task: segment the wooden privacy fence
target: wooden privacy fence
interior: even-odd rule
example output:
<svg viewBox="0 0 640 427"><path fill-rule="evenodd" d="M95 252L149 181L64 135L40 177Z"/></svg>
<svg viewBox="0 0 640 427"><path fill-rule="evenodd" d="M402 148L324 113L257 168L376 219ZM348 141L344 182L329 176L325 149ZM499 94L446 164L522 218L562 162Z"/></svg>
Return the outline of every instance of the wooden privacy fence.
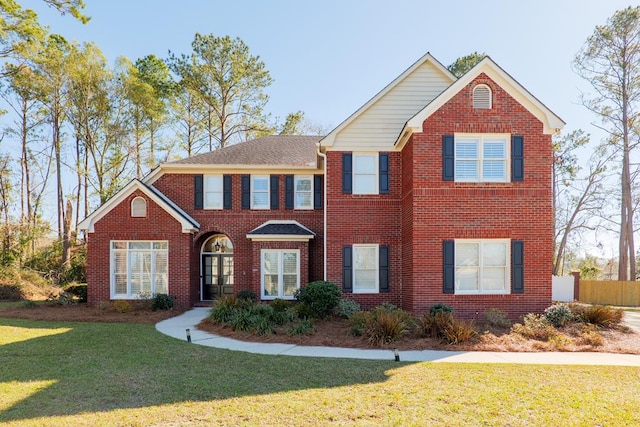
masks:
<svg viewBox="0 0 640 427"><path fill-rule="evenodd" d="M632 281L596 281L580 279L579 286L579 295L578 299L580 302L597 304L621 306L640 306L640 282Z"/></svg>

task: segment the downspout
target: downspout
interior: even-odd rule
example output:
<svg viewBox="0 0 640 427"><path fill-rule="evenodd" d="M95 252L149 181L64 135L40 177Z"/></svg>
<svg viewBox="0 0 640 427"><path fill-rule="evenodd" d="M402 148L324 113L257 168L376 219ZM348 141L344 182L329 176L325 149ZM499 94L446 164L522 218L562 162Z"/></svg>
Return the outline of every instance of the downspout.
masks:
<svg viewBox="0 0 640 427"><path fill-rule="evenodd" d="M317 154L323 158L323 166L324 172L323 181L324 185L323 192L323 256L323 280L326 281L327 279L327 201L327 158L326 154L321 152L321 146L320 142L316 143L317 149Z"/></svg>

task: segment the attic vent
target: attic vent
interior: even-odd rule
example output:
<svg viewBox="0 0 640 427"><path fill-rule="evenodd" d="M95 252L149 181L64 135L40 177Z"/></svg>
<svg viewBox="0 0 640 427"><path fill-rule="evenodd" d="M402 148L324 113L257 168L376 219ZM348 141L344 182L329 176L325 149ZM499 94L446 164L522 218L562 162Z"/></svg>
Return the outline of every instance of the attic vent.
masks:
<svg viewBox="0 0 640 427"><path fill-rule="evenodd" d="M492 109L492 98L491 89L487 85L481 84L474 87L473 92L473 109Z"/></svg>

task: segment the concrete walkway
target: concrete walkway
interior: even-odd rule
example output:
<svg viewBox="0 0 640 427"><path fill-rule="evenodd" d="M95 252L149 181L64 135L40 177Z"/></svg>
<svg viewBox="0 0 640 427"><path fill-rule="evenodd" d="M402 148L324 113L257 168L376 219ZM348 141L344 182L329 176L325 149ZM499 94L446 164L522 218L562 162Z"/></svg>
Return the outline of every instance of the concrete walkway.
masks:
<svg viewBox="0 0 640 427"><path fill-rule="evenodd" d="M210 308L195 308L181 315L159 322L155 328L163 334L186 341L186 329L190 329L192 343L217 348L254 353L273 355L321 357L384 360L394 360L394 354L391 350L359 349L312 346L304 346L289 344L246 342L212 334L196 329L196 325L209 314ZM400 361L458 362L463 363L514 363L568 365L599 365L640 366L640 355L588 352L539 352L531 353L509 352L489 352L481 351L475 352L453 351L421 350L417 351L400 351Z"/></svg>

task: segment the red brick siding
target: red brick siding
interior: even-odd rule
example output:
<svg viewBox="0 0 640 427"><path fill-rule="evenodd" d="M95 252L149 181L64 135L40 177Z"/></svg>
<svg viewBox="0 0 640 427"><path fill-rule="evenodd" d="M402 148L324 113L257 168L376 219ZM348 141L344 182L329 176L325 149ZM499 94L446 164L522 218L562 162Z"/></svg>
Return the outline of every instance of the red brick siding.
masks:
<svg viewBox="0 0 640 427"><path fill-rule="evenodd" d="M168 291L170 295L176 298L175 305L186 306L191 305L190 292L190 281L191 235L183 233L179 222L141 192L136 191L109 212L95 224L95 232L88 235L87 271L88 291L88 304L95 305L102 301L110 301L110 241L115 240L168 240L168 256L169 266ZM130 217L131 200L137 196L144 197L147 201L147 216L139 218Z"/></svg>
<svg viewBox="0 0 640 427"><path fill-rule="evenodd" d="M301 258L306 258L307 266L301 274L301 284L323 279L323 210L285 210L285 188L284 175L280 175L279 186L279 210L259 210L241 209L241 175L232 175L232 210L194 210L194 175L172 174L165 174L153 185L200 223L200 231L193 239L192 248L194 255L191 261L191 282L192 290L197 293L191 299L195 302L200 301L200 261L199 256L202 245L211 235L219 233L227 235L234 246L234 286L236 290L250 289L259 294L260 280L260 261L254 256L256 249L259 255L259 247L266 247L264 243L253 242L246 238L247 233L269 220L295 220L315 233L315 237L303 245L307 247L307 251L301 251ZM300 248L299 242L279 242L277 248Z"/></svg>
<svg viewBox="0 0 640 427"><path fill-rule="evenodd" d="M401 304L401 258L402 254L400 214L401 178L399 173L401 161L400 153L395 152L389 153L390 187L390 194L376 195L364 195L342 194L342 152L330 151L327 158L328 195L327 216L328 225L327 247L328 261L327 280L342 286L342 249L344 245L361 244L371 244L388 245L390 250L390 293L372 294L345 294L345 297L352 298L366 308L378 305L383 302L390 302L397 305Z"/></svg>
<svg viewBox="0 0 640 427"><path fill-rule="evenodd" d="M423 312L435 302L444 302L453 306L460 315L467 317L481 316L484 310L493 307L502 309L513 318L528 312L539 312L551 304L552 218L551 168L552 164L551 136L542 133L542 123L483 73L423 123L423 133L414 135L405 150L412 149L413 188L411 197L413 210L412 234L403 236L405 242L412 245L413 268L409 271L413 278L411 309L416 312ZM503 238L524 241L525 293L504 295L443 295L442 290L442 240L461 238ZM505 133L524 136L525 178L523 182L496 184L456 183L442 181L442 135L457 132L480 133ZM472 107L472 88L479 83L489 84L493 93L493 109L475 111Z"/></svg>
<svg viewBox="0 0 640 427"><path fill-rule="evenodd" d="M359 243L375 243L389 245L391 250L390 274L391 294L348 295L366 307L388 301L420 314L436 303L443 302L452 305L461 317L481 316L487 308L500 308L513 318L531 311L541 311L551 303L552 214L551 207L551 137L542 133L542 123L483 73L424 122L422 133L414 134L400 153L390 153L391 192L387 195L366 196L342 194L341 178L342 152L328 152L327 171L329 190L327 212L328 280L342 286L342 246ZM442 240L460 238L501 238L525 241L525 293L504 295L445 295L442 291ZM442 135L458 133L505 133L524 136L525 181L499 184L456 183L442 181ZM478 83L486 83L493 90L493 108L489 110L473 110L471 89Z"/></svg>

